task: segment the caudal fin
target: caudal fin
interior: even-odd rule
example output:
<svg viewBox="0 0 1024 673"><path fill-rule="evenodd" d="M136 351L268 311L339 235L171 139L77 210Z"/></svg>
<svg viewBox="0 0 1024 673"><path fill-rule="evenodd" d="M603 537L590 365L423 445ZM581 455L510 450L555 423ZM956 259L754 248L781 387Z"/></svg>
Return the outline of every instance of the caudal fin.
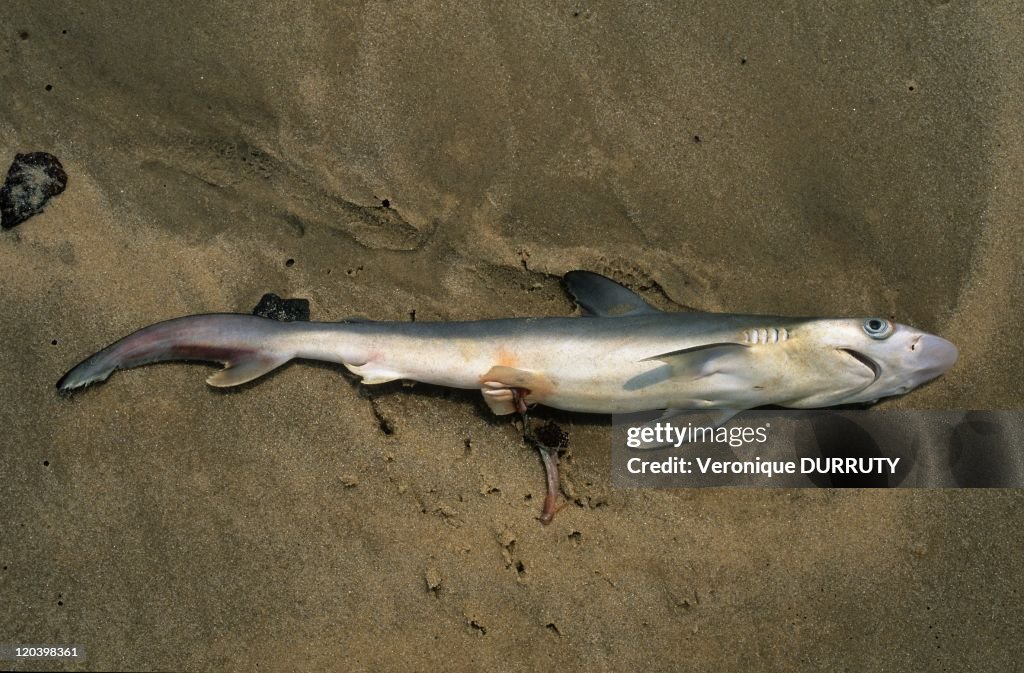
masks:
<svg viewBox="0 0 1024 673"><path fill-rule="evenodd" d="M291 323L283 323L255 316L239 314L208 314L173 319L143 328L87 358L64 375L57 384L58 390L64 393L107 379L113 371L164 361L196 361L221 363L226 367L207 378L211 386L224 387L239 385L260 377L295 357L284 337Z"/></svg>

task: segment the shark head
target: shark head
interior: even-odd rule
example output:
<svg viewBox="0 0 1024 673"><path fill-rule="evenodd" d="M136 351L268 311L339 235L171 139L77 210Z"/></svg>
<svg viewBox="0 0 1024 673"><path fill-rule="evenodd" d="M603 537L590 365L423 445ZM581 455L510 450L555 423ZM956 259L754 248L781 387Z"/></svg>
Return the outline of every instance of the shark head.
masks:
<svg viewBox="0 0 1024 673"><path fill-rule="evenodd" d="M801 400L794 400L792 406L808 407L870 402L886 397L903 394L945 373L955 364L958 354L957 346L942 338L878 316L862 319L842 319L814 320L800 327L799 341L814 345L814 360L822 372L827 372L836 384L827 395L813 395Z"/></svg>

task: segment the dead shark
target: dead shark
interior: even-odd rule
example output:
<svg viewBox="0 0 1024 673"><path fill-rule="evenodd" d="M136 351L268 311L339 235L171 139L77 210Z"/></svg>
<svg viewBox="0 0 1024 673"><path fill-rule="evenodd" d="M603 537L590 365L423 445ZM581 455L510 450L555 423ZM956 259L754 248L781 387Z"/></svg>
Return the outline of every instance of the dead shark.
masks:
<svg viewBox="0 0 1024 673"><path fill-rule="evenodd" d="M206 379L211 386L226 387L247 383L296 358L340 363L370 385L401 379L479 391L495 414L523 414L534 403L575 412L622 413L657 410L716 410L719 424L740 411L764 405L807 408L870 402L907 392L951 369L958 356L957 347L943 338L882 318L810 318L694 312L668 313L653 308L631 290L601 275L573 270L563 279L580 307L582 317L517 318L455 322L399 322L354 320L334 323L282 322L244 314L206 314L171 319L139 330L85 359L57 382L63 393L105 380L116 370L170 360L214 362L225 366ZM535 442L541 450L549 481L542 521L552 520L558 491L557 452Z"/></svg>

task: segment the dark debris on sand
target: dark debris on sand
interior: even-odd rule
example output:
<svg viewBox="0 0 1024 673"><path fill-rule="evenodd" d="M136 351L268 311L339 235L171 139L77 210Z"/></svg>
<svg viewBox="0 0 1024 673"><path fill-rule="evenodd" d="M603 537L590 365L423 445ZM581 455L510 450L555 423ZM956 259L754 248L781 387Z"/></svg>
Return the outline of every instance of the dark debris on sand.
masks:
<svg viewBox="0 0 1024 673"><path fill-rule="evenodd" d="M556 422L550 421L535 430L535 438L547 447L559 449L563 449L568 447L569 435Z"/></svg>
<svg viewBox="0 0 1024 673"><path fill-rule="evenodd" d="M310 321L310 315L309 301L305 299L283 299L274 293L266 293L261 299L253 311L253 315L264 317L284 322L303 321Z"/></svg>
<svg viewBox="0 0 1024 673"><path fill-rule="evenodd" d="M0 191L0 224L5 229L10 229L42 211L50 198L63 192L66 187L68 178L59 160L54 155L44 152L34 152L25 154L17 154L7 173L6 179Z"/></svg>

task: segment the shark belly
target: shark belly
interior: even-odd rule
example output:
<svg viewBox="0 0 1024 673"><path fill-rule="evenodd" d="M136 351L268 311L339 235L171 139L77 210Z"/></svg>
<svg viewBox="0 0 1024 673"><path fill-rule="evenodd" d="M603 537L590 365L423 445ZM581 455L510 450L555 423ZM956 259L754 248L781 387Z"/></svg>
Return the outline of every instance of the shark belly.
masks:
<svg viewBox="0 0 1024 673"><path fill-rule="evenodd" d="M672 367L650 357L679 346L699 343L677 337L670 339L637 338L630 333L601 335L565 334L555 330L540 330L536 333L482 334L479 325L467 324L463 330L453 329L447 334L381 334L367 337L361 348L366 354L365 362L345 363L369 385L402 378L436 385L482 390L486 398L508 398L513 389L524 392L526 404L541 404L562 410L595 413L623 413L667 408L694 409L721 408L741 404L743 408L769 403L771 373L759 369L746 353L743 362L731 362L732 371L710 372L698 378L673 376ZM497 413L511 413L510 407L491 405ZM573 328L583 321L573 319Z"/></svg>

